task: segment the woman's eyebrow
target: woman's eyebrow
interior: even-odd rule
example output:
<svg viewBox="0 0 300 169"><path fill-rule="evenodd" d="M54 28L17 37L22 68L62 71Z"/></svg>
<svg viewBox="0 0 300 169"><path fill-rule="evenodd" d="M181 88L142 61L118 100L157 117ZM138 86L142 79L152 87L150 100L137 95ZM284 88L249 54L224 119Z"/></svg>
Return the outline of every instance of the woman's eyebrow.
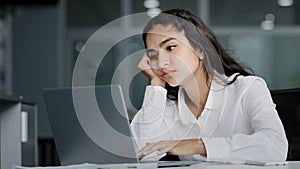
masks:
<svg viewBox="0 0 300 169"><path fill-rule="evenodd" d="M159 47L161 47L166 43L169 41L176 39L175 40L177 39L175 38L171 38L173 37L166 39L159 43Z"/></svg>
<svg viewBox="0 0 300 169"><path fill-rule="evenodd" d="M149 53L156 52L156 50L154 49L146 49L146 54L149 55Z"/></svg>

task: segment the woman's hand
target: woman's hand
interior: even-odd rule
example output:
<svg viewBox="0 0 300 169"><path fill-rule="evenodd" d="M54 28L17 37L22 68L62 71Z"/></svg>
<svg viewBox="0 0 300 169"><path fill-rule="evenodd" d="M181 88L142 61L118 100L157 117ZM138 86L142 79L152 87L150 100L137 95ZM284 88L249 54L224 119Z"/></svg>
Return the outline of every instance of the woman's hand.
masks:
<svg viewBox="0 0 300 169"><path fill-rule="evenodd" d="M152 153L157 151L159 155L165 153L167 153L173 155L188 156L196 154L200 154L204 156L206 156L206 150L204 144L201 139L190 139L188 140L173 140L161 141L154 143L147 143L147 145L138 152L138 156L140 160L141 159L146 156Z"/></svg>
<svg viewBox="0 0 300 169"><path fill-rule="evenodd" d="M165 87L165 81L164 81L156 75L152 69L151 70L150 64L150 60L147 55L146 53L145 53L142 58L138 65L138 67L149 80L150 80L152 86L153 85L158 86Z"/></svg>

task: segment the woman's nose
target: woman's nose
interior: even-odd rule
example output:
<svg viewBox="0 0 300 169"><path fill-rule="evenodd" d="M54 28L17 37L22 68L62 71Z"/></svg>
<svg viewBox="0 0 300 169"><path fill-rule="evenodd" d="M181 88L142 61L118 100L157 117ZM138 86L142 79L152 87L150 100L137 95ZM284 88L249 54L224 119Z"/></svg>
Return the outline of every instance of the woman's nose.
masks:
<svg viewBox="0 0 300 169"><path fill-rule="evenodd" d="M170 59L168 55L166 54L161 53L158 59L158 64L159 68L167 68L167 67L170 63Z"/></svg>

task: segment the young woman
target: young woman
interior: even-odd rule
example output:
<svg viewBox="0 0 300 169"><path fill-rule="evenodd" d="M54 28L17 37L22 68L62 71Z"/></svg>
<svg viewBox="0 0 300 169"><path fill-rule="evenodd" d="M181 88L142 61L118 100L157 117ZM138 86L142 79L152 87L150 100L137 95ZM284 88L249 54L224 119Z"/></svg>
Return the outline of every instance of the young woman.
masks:
<svg viewBox="0 0 300 169"><path fill-rule="evenodd" d="M248 160L253 161L267 162L276 161L280 162L285 161L287 156L288 144L283 126L276 110L265 81L245 69L226 53L211 30L197 17L185 10L179 9L172 9L164 12L150 20L144 29L143 35L146 53L142 58L138 66L141 71L149 78L151 85L147 86L142 107L134 118L131 124L133 134L140 149L138 157L145 160L157 160L166 154L178 155L181 160L205 160L235 162L234 161L244 162Z"/></svg>

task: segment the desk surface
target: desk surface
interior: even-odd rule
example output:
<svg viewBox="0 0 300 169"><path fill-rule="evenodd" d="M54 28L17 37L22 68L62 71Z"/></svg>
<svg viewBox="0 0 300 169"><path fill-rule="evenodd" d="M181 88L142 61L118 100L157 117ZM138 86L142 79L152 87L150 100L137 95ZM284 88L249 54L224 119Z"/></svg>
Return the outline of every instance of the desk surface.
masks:
<svg viewBox="0 0 300 169"><path fill-rule="evenodd" d="M300 161L290 161L285 165L281 165L277 166L273 165L267 166L245 165L227 164L223 163L219 163L205 162L190 166L182 167L174 167L162 168L165 169L300 169ZM14 166L13 169L96 169L103 168L107 169L112 168L125 169L126 167L125 166L115 165L108 167L103 167L98 165L92 164L82 164L78 165L68 166L48 167L28 167Z"/></svg>
<svg viewBox="0 0 300 169"><path fill-rule="evenodd" d="M208 163L206 162L190 166L186 167L182 167L164 168L167 169L300 169L300 161L290 161L285 165L281 165L277 166L273 165L267 166L246 165L235 165L231 164L213 163Z"/></svg>

